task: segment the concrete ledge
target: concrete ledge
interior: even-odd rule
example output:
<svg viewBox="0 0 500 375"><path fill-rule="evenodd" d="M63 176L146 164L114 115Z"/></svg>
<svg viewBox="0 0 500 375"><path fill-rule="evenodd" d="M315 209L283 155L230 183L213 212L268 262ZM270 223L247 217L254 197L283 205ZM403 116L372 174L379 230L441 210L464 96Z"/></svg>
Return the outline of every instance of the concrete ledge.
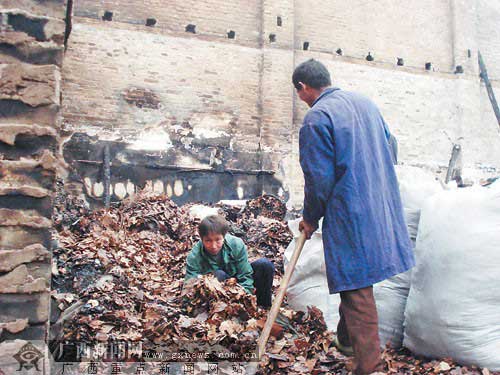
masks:
<svg viewBox="0 0 500 375"><path fill-rule="evenodd" d="M0 323L0 335L2 332L2 330L15 334L20 332L24 330L28 325L28 319L18 319L13 321L4 323Z"/></svg>
<svg viewBox="0 0 500 375"><path fill-rule="evenodd" d="M50 195L50 191L46 189L31 186L27 185L11 186L5 186L0 183L0 196L9 195L20 195L32 197L37 198L42 198L46 197Z"/></svg>
<svg viewBox="0 0 500 375"><path fill-rule="evenodd" d="M61 163L55 156L48 151L45 151L39 159L25 159L17 161L0 160L0 170L21 171L29 171L33 170L38 167L55 172Z"/></svg>
<svg viewBox="0 0 500 375"><path fill-rule="evenodd" d="M7 15L7 28L15 32L21 32L38 41L54 41L59 44L63 45L66 25L63 20L42 15L37 15L18 8L5 9L5 8L0 10L0 14L4 14Z"/></svg>
<svg viewBox="0 0 500 375"><path fill-rule="evenodd" d="M30 341L34 340L45 341L47 336L48 330L49 328L47 323L43 323L36 325L29 325L21 331L17 333L12 333L6 330L1 334L0 339L2 341L19 339L24 340L30 340Z"/></svg>
<svg viewBox="0 0 500 375"><path fill-rule="evenodd" d="M1 8L6 9L21 9L30 13L35 14L39 16L43 16L60 19L64 19L66 11L66 0L53 0L49 1L31 0L2 0Z"/></svg>

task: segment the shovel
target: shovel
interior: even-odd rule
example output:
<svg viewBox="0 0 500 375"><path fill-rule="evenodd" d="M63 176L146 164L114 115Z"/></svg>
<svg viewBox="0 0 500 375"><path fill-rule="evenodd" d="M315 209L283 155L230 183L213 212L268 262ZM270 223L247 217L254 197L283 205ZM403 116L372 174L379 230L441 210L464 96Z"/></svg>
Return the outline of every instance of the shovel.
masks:
<svg viewBox="0 0 500 375"><path fill-rule="evenodd" d="M270 310L264 327L258 342L258 349L257 354L259 361L265 350L265 348L273 325L277 317L289 283L290 279L302 250L306 239L304 232L301 232L299 236L290 262L287 266L280 287Z"/></svg>

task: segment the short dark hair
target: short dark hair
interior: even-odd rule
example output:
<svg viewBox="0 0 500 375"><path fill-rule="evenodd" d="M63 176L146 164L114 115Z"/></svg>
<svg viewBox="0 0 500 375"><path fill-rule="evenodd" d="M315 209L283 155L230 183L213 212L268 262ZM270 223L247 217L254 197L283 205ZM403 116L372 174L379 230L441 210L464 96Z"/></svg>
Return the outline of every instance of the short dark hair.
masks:
<svg viewBox="0 0 500 375"><path fill-rule="evenodd" d="M326 67L322 63L314 59L310 59L298 65L295 69L292 76L292 81L296 89L300 90L301 87L298 82L302 82L315 89L320 89L331 85L331 80L330 75Z"/></svg>
<svg viewBox="0 0 500 375"><path fill-rule="evenodd" d="M225 219L225 218L219 215L211 215L205 217L200 223L198 227L198 231L201 238L205 237L210 233L220 234L224 236L228 232L229 228L229 223Z"/></svg>

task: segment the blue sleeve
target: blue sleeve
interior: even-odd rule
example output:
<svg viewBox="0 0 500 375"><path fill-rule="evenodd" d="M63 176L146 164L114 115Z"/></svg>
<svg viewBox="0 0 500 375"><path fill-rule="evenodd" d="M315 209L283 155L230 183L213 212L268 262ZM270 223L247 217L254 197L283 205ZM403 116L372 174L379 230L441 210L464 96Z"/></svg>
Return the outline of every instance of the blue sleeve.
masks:
<svg viewBox="0 0 500 375"><path fill-rule="evenodd" d="M382 119L383 127L384 125L384 130L386 137L387 140L390 147L391 155L393 163L393 164L397 165L398 163L398 143L396 138L390 131L388 126L386 122Z"/></svg>
<svg viewBox="0 0 500 375"><path fill-rule="evenodd" d="M301 166L304 176L305 183L304 190L304 203L303 216L304 220L313 225L317 225L320 218L324 216L327 202L331 194L335 184L335 154L333 134L330 120L324 113L317 111L310 111L304 119L304 123L300 130L299 139L300 161Z"/></svg>

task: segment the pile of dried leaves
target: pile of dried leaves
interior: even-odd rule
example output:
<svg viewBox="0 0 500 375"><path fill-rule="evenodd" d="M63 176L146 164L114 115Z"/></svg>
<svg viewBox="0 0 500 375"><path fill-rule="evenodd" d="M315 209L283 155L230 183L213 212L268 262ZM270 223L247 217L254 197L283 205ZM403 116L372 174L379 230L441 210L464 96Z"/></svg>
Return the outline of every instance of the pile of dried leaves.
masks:
<svg viewBox="0 0 500 375"><path fill-rule="evenodd" d="M222 210L221 214L232 224L230 232L235 235L242 238L248 248L249 256L250 261L256 258L266 257L275 263L277 277L281 277L283 273L283 267L284 251L293 238L292 234L287 223L284 219L286 214L286 206L280 199L272 195L264 195L255 199L247 201L245 206L239 209L235 207L221 204L217 205Z"/></svg>
<svg viewBox="0 0 500 375"><path fill-rule="evenodd" d="M209 277L203 278L182 294L185 258L197 239L197 227L199 220L190 216L189 206L179 207L166 197L144 192L109 209L91 212L75 202L75 207L67 207L70 200L60 199L63 206L56 209L59 247L54 250L53 279L53 297L61 311L73 304L81 304L75 315L65 323L63 332L58 338L65 341L106 342L113 340L137 341L146 340L154 344L168 344L174 349L174 339L180 347L195 339L199 343L217 344L236 353L248 353L254 349L259 327L266 312L257 308L254 296L247 295L239 285L222 285ZM248 203L243 209L234 209L232 225L235 234L242 236L249 248L250 259L264 255L278 263L282 263L282 255L292 236L285 222L259 215L258 202L266 202L264 213L271 216L274 207L281 217L286 210L283 203L275 198L264 196ZM232 208L220 207L220 213L224 215Z"/></svg>
<svg viewBox="0 0 500 375"><path fill-rule="evenodd" d="M178 207L169 198L143 192L109 209L91 212L75 201L75 207L68 207L68 201L60 200L65 205L57 210L59 247L54 252L52 296L60 310L73 311L60 325L63 329L55 338L60 341L95 342L105 343L111 341L142 342L143 354L149 351L162 352L161 361L193 361L193 353L203 354L198 360L208 361L231 360L245 363L254 352L267 312L257 307L255 296L247 294L240 286L229 280L222 284L209 274L183 285L185 258L197 239L197 227L199 220L190 216L189 205ZM283 308L260 365L260 372L276 374L348 374L351 362L331 346L332 333L328 331L320 310L312 306L306 314ZM275 261L277 272L275 284L279 285L282 273L283 252L293 237L284 219L286 208L280 200L272 196L264 196L248 202L244 207L218 205L220 213L231 222L232 233L241 237L248 246L250 259L265 256ZM427 361L414 358L408 353L387 350L383 355L388 372L401 374L462 373L482 373L477 369L458 367L449 361ZM146 358L134 358L142 362Z"/></svg>
<svg viewBox="0 0 500 375"><path fill-rule="evenodd" d="M386 372L390 374L441 374L458 375L463 374L492 375L498 375L500 372L491 372L485 368L481 369L476 366L461 366L457 364L450 358L446 358L438 360L431 360L424 358L416 358L406 349L396 350L388 348L383 352L382 357L385 363Z"/></svg>
<svg viewBox="0 0 500 375"><path fill-rule="evenodd" d="M252 200L248 201L244 210L244 214L251 217L256 218L262 216L280 221L284 220L286 213L286 207L280 199L272 195L267 194Z"/></svg>

